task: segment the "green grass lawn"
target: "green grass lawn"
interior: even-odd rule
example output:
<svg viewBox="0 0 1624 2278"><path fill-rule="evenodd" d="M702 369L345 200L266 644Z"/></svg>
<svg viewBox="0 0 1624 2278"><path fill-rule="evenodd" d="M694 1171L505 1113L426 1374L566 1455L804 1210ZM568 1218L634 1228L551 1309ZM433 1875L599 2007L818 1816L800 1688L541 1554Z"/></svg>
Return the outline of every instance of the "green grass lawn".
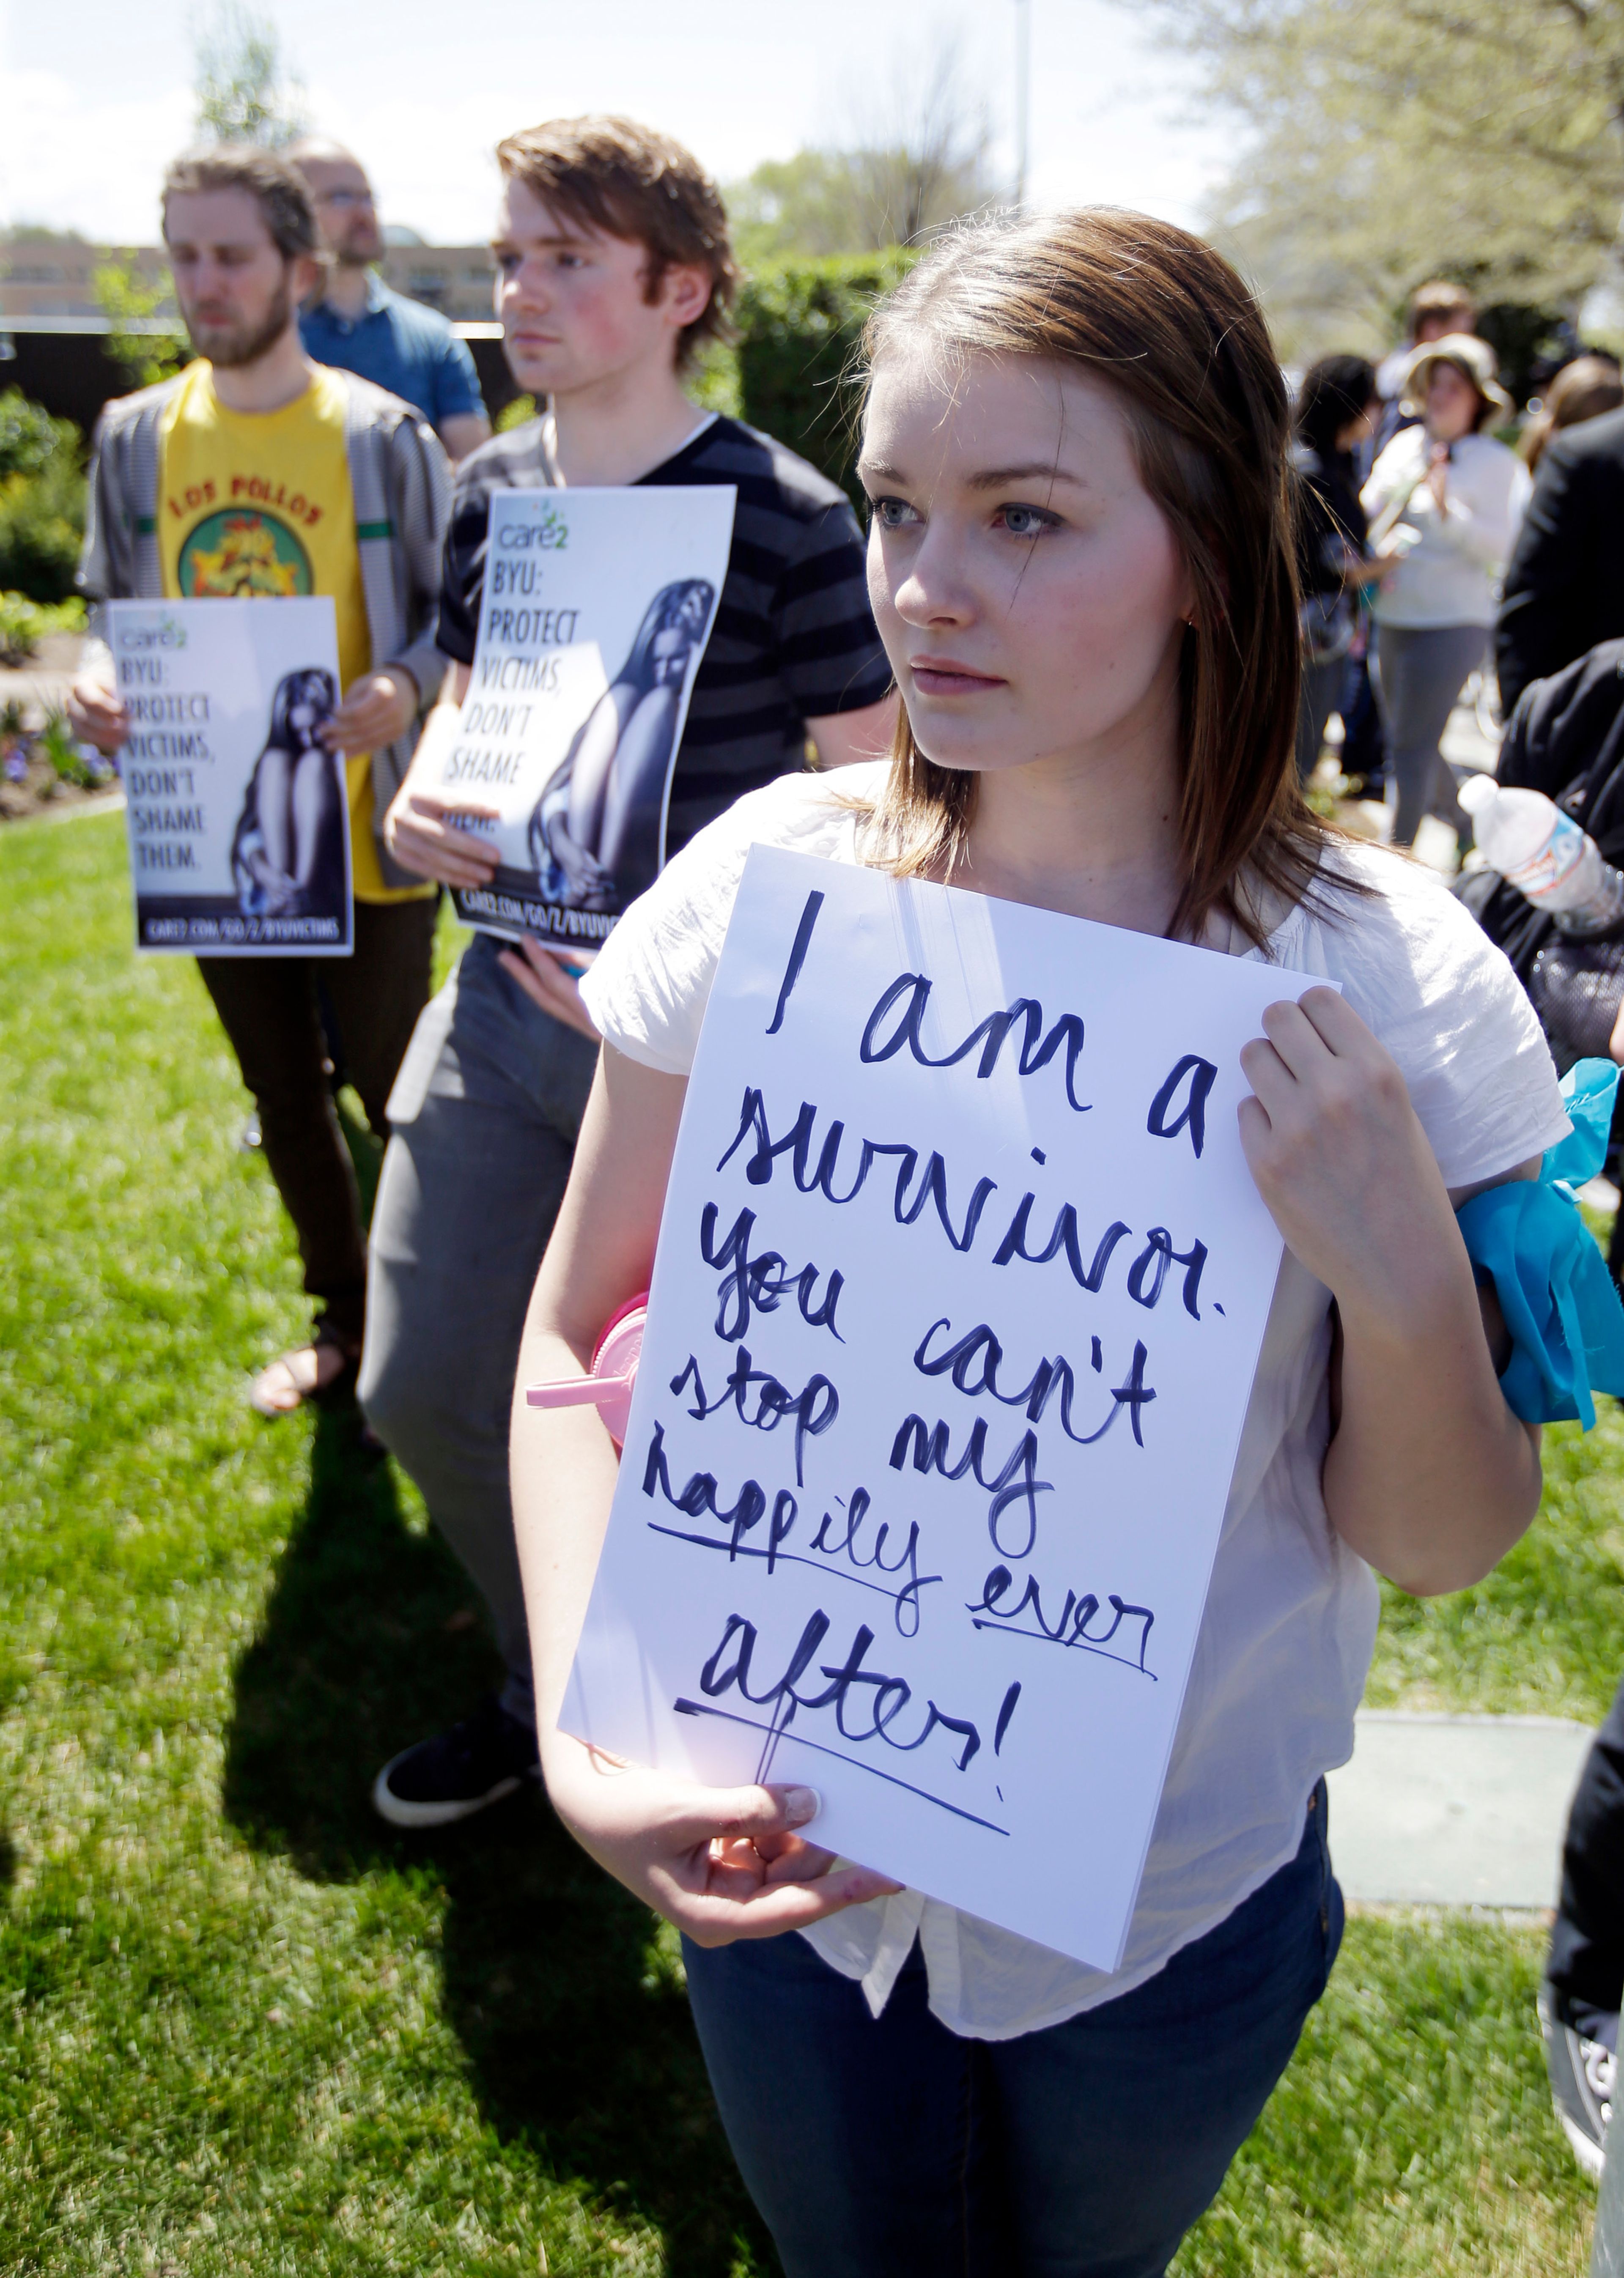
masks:
<svg viewBox="0 0 1624 2278"><path fill-rule="evenodd" d="M343 1415L264 1426L244 1404L250 1372L293 1338L303 1319L292 1249L261 1160L237 1150L244 1098L189 960L133 957L120 822L108 815L0 831L0 2269L8 2274L453 2274L667 2272L674 2278L738 2278L774 2269L710 2109L672 1940L564 1840L536 1799L436 1840L396 1838L372 1817L366 1790L381 1758L462 1711L492 1670L468 1587L394 1469L370 1464ZM1178 2259L1180 2278L1251 2274L1579 2274L1592 2204L1551 2120L1531 2013L1542 1938L1495 1922L1417 1917L1353 1922L1328 1998L1216 2207ZM1487 1585L1439 1606L1390 1601L1372 1698L1598 1716L1624 1655L1624 1430L1612 1410L1597 1434L1551 1433L1551 1490L1539 1527Z"/></svg>

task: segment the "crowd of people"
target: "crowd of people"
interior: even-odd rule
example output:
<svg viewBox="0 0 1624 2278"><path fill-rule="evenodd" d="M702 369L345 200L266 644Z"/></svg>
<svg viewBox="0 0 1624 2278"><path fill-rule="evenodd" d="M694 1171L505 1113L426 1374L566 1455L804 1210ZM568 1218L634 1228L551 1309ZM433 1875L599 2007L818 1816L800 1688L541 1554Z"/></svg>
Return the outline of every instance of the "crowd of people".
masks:
<svg viewBox="0 0 1624 2278"><path fill-rule="evenodd" d="M1359 770L1368 791L1392 782L1394 844L1413 846L1422 818L1434 814L1453 829L1463 853L1472 836L1440 746L1450 715L1467 684L1494 663L1507 715L1524 687L1591 646L1582 615L1553 641L1544 627L1582 597L1572 531L1544 553L1537 543L1554 487L1548 472L1540 516L1529 516L1534 477L1554 439L1624 404L1624 382L1615 358L1592 350L1561 365L1522 424L1514 450L1496 431L1515 424L1519 409L1498 382L1495 351L1475 334L1476 310L1463 288L1436 279L1412 296L1406 344L1376 367L1357 355L1326 356L1305 372L1297 397L1297 463L1306 490L1299 571L1303 586L1304 700L1298 761L1306 781L1321 757L1329 715L1342 714L1345 744L1368 673L1385 745L1383 759Z"/></svg>
<svg viewBox="0 0 1624 2278"><path fill-rule="evenodd" d="M1397 358L1329 357L1305 374L1293 409L1259 306L1216 253L1169 224L1097 210L967 227L927 254L871 322L861 473L873 522L866 539L842 491L778 440L694 406L684 384L702 346L724 334L739 276L716 186L678 143L624 119L553 120L500 143L494 287L510 369L539 414L493 438L466 349L440 320L379 282L379 221L364 171L333 144L189 154L165 179L163 231L195 360L176 378L109 405L97 434L81 585L90 598L208 595L198 532L218 499L237 499L337 613L342 695L316 732L344 759L356 913L353 959L200 959L298 1241L313 1331L255 1382L267 1415L353 1394L483 1594L505 1676L457 1726L406 1747L377 1773L375 1808L403 1829L465 1820L537 1779L588 1853L681 1929L695 2020L730 2139L787 2271L1160 2273L1216 2190L1325 1985L1341 1930L1322 1775L1347 1757L1375 1628L1374 1568L1421 1594L1475 1582L1530 1524L1540 1495L1537 1430L1509 1408L1498 1378L1513 1333L1480 1290L1454 1216L1467 1196L1535 1175L1567 1125L1539 1022L1505 957L1431 876L1324 825L1301 795L1335 713L1349 751L1373 690L1405 846L1429 812L1468 834L1438 743L1462 685L1497 658L1505 706L1624 632L1619 371L1595 355L1559 376L1517 454L1494 434L1513 409L1459 288L1424 287ZM514 1382L582 1373L602 1324L647 1285L693 1050L747 847L765 842L1317 972L1339 985L1275 1007L1245 1058L1247 1159L1288 1247L1196 1664L1122 1965L1091 1971L831 1857L808 1838L818 1800L796 1786L712 1791L607 1762L557 1729L558 1705L614 1484L614 1449L592 1410L512 1410ZM582 975L554 949L480 932L431 1002L431 949L440 890L487 884L496 866L478 804L438 792L414 760L432 710L461 705L474 660L494 491L715 483L738 491L730 562L670 779L666 868ZM1624 1968L1618 1911L1624 1693L1576 1807L1545 2012L1598 2158ZM369 1231L333 1103L336 1062L387 1149ZM113 752L130 724L118 692L90 669L74 692L79 731ZM319 541L285 527L272 501L293 489L321 508Z"/></svg>

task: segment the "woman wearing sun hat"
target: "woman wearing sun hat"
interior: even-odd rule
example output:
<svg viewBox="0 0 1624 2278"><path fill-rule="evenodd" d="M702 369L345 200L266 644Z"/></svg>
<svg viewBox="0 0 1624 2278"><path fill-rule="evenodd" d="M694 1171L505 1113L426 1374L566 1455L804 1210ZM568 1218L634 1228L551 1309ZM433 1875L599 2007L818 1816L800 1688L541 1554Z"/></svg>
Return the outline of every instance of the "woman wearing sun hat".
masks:
<svg viewBox="0 0 1624 2278"><path fill-rule="evenodd" d="M1496 379L1493 351L1475 336L1457 333L1416 348L1406 366L1402 401L1423 423L1400 431L1381 454L1361 495L1370 523L1373 552L1388 568L1371 603L1376 634L1374 677L1398 792L1394 844L1412 844L1424 814L1435 811L1455 827L1463 845L1471 833L1439 750L1442 733L1466 680L1487 661L1504 567L1529 493L1528 477L1515 454L1485 431L1515 408Z"/></svg>

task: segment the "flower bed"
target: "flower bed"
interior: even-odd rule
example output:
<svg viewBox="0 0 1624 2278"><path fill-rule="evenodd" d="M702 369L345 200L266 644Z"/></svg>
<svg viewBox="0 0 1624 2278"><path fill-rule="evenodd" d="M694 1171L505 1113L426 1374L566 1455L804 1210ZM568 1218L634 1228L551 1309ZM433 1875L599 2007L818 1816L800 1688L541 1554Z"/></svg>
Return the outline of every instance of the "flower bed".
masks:
<svg viewBox="0 0 1624 2278"><path fill-rule="evenodd" d="M75 740L64 712L49 712L40 726L29 729L19 700L13 697L0 708L0 821L19 820L50 806L83 800L115 786L119 775L118 763Z"/></svg>
<svg viewBox="0 0 1624 2278"><path fill-rule="evenodd" d="M83 638L75 625L41 626L37 623L26 628L28 661L19 669L0 666L0 823L103 794L118 781L118 766L75 738L66 715L67 697L80 661ZM0 643L4 639L4 611L0 609ZM71 607L82 618L82 607L75 601Z"/></svg>

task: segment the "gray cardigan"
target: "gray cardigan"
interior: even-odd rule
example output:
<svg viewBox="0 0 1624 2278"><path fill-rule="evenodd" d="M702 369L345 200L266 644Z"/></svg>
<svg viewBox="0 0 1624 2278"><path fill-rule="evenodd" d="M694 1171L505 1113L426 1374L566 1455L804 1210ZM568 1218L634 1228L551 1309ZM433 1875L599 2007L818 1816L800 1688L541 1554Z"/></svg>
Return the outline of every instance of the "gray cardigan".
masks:
<svg viewBox="0 0 1624 2278"><path fill-rule="evenodd" d="M446 661L434 643L442 547L450 501L451 470L436 435L410 406L356 374L339 372L347 390L346 438L362 577L374 668L399 664L410 674L419 692L419 722L437 696ZM161 422L179 383L172 379L106 403L94 439L86 533L76 582L88 600L164 598L157 528ZM383 880L390 887L420 885L421 880L393 862L381 841L382 820L406 773L420 730L416 723L404 738L372 754L373 829Z"/></svg>

